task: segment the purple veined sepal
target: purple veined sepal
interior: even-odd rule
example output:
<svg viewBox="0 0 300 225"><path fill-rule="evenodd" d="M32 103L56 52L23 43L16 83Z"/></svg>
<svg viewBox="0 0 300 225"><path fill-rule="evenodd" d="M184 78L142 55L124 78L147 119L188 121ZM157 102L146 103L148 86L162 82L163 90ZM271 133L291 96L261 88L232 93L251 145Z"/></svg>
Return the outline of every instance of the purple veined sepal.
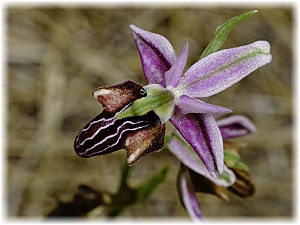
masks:
<svg viewBox="0 0 300 225"><path fill-rule="evenodd" d="M220 131L212 114L187 114L185 115L176 110L173 116L170 120L182 136L191 146L197 154L201 159L210 173L212 177L216 178L222 174L224 166L223 142Z"/></svg>
<svg viewBox="0 0 300 225"><path fill-rule="evenodd" d="M116 119L116 115L132 104L133 101L139 98L144 97L146 93L142 86L132 81L126 81L112 86L101 87L94 91L93 96L103 105L104 109L101 113L87 124L78 134L74 142L74 149L78 155L85 158L94 156L107 154L122 149L126 149L128 158L127 161L130 166L143 156L150 153L160 151L163 146L165 130L165 124L160 124L158 116L152 111L142 116L132 117L120 119Z"/></svg>
<svg viewBox="0 0 300 225"><path fill-rule="evenodd" d="M139 51L144 73L148 84L159 84L163 86L165 85L165 72L170 69L175 62L177 58L175 51L171 44L164 36L141 29L133 25L129 25L132 31L132 35Z"/></svg>
<svg viewBox="0 0 300 225"><path fill-rule="evenodd" d="M202 98L211 96L220 92L231 86L245 77L257 69L271 62L272 58L270 51L270 44L266 41L257 41L250 44L238 47L222 50L215 52L200 60L190 67L183 75L177 88L179 92L193 98Z"/></svg>

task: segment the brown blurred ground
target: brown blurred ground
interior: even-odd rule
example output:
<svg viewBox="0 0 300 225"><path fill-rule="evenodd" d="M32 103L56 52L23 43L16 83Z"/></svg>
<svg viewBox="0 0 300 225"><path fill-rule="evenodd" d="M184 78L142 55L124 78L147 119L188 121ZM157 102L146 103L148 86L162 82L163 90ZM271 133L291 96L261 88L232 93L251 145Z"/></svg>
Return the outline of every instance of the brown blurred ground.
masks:
<svg viewBox="0 0 300 225"><path fill-rule="evenodd" d="M293 105L292 51L293 11L289 5L266 7L252 5L246 8L228 7L203 7L199 4L191 6L154 7L124 6L117 7L93 6L87 7L67 6L63 8L55 8L50 6L10 5L6 7L6 56L7 63L6 86L8 101L6 120L8 129L7 154L6 202L7 214L12 217L42 217L50 209L55 206L55 199L70 200L75 192L79 184L86 184L99 190L116 191L121 168L126 155L124 150L108 155L86 159L78 158L73 149L73 142L77 132L103 109L91 95L95 88L129 79L145 84L138 53L128 25L133 24L150 31L162 34L168 38L178 54L185 41L189 42L189 53L188 66L196 61L212 37L216 27L229 19L246 11L258 8L260 12L238 25L230 35L223 48L239 46L259 40L270 41L273 60L271 64L260 69L229 89L205 101L231 108L238 114L242 114L249 117L258 127L258 134L241 139L249 143L242 153L242 160L249 165L251 174L256 185L256 195L248 199L241 199L231 195L231 204L226 203L214 196L198 194L204 216L208 219L259 219L290 218L294 215L295 192L293 178L295 166L292 137L293 118L291 113ZM143 181L168 163L170 167L167 179L147 201L129 208L122 215L127 218L178 218L187 219L186 213L179 202L175 185L179 162L175 157L165 151L145 157L134 166L130 182L134 185Z"/></svg>

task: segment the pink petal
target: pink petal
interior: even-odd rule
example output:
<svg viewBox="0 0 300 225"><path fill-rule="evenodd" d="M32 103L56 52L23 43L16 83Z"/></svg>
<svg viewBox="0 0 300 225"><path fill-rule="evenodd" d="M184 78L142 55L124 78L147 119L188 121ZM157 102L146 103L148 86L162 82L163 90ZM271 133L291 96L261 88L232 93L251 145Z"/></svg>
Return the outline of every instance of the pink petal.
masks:
<svg viewBox="0 0 300 225"><path fill-rule="evenodd" d="M179 98L176 105L177 105L180 112L184 114L193 113L208 113L219 114L230 113L233 111L232 110L219 106L206 103L200 100L189 97L185 95L183 95L179 97Z"/></svg>
<svg viewBox="0 0 300 225"><path fill-rule="evenodd" d="M184 43L186 44L184 45L181 53L178 58L174 64L171 68L171 69L166 72L165 75L166 87L177 87L179 83L179 81L183 73L183 70L185 66L187 61L188 51L188 43Z"/></svg>

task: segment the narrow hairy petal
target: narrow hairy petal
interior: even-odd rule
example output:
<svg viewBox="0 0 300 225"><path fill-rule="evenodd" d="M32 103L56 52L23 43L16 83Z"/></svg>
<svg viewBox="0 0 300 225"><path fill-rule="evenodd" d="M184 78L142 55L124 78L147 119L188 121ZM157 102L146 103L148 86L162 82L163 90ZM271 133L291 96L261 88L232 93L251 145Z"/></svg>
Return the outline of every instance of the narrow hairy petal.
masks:
<svg viewBox="0 0 300 225"><path fill-rule="evenodd" d="M264 41L258 41L251 44L239 47L219 51L211 54L197 62L185 72L177 89L183 94L193 97L198 98L211 96L229 87L260 67L265 65L271 62L272 57L270 54L270 46L268 42Z"/></svg>
<svg viewBox="0 0 300 225"><path fill-rule="evenodd" d="M256 128L254 124L246 117L241 115L235 115L217 121L217 124L221 132L223 139L227 139L241 137L256 132Z"/></svg>
<svg viewBox="0 0 300 225"><path fill-rule="evenodd" d="M232 110L219 106L206 103L200 100L189 97L185 95L183 95L179 97L179 98L176 105L182 114L195 113L206 113L221 114L230 113L233 111Z"/></svg>
<svg viewBox="0 0 300 225"><path fill-rule="evenodd" d="M180 171L178 175L178 186L179 194L181 198L181 200L190 218L195 222L203 221L203 217L200 208L197 198L196 193L189 174L189 169L187 168L183 165L181 165L181 167Z"/></svg>
<svg viewBox="0 0 300 225"><path fill-rule="evenodd" d="M161 35L146 31L137 27L133 25L129 25L132 30L132 34L135 41L140 54L141 59L144 73L147 80L148 84L158 84L165 85L165 80L164 76L166 71L168 71L175 62L177 58L175 51L170 43L166 38Z"/></svg>
<svg viewBox="0 0 300 225"><path fill-rule="evenodd" d="M179 79L180 80L183 73L183 70L185 66L187 61L188 51L188 44L187 41L183 47L182 51L178 58L174 64L165 74L166 87L168 88L177 87L179 83Z"/></svg>
<svg viewBox="0 0 300 225"><path fill-rule="evenodd" d="M205 177L217 185L227 187L232 185L235 181L235 174L224 165L224 172L226 172L228 176L228 179L222 179L222 177L216 178L211 177L210 173L209 172L199 157L191 147L183 138L178 132L173 132L175 133L172 133L171 137L167 145L169 150L186 166L197 173Z"/></svg>
<svg viewBox="0 0 300 225"><path fill-rule="evenodd" d="M174 114L170 120L176 128L184 138L192 147L199 156L203 162L210 173L212 177L216 178L223 172L224 166L223 141L218 127L212 114L187 114L185 115L179 112L176 108Z"/></svg>

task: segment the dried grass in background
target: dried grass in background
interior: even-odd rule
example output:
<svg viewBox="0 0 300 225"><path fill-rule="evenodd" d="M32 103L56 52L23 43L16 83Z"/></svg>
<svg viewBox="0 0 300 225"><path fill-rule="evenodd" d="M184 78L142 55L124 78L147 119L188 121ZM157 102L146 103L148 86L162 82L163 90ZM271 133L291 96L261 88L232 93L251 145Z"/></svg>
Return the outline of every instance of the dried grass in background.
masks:
<svg viewBox="0 0 300 225"><path fill-rule="evenodd" d="M129 24L134 24L144 29L164 35L169 39L178 54L185 41L189 42L189 51L188 66L196 61L212 37L216 27L234 16L253 9L260 10L257 14L239 24L230 35L223 48L228 48L248 44L257 40L266 40L270 42L273 59L272 63L260 69L227 90L206 100L209 102L233 109L234 113L246 115L258 126L258 133L241 139L249 144L242 152L242 160L249 165L256 188L256 195L248 199L242 199L231 196L231 204L226 203L214 196L198 194L204 216L208 219L259 218L291 218L294 214L293 200L295 196L293 177L294 172L292 134L293 121L292 112L293 103L292 48L293 11L291 6L275 6L263 8L255 5L248 8L193 6L164 7L114 6L68 6L64 7L44 6L8 5L5 10L6 36L7 72L5 77L8 102L6 118L8 133L6 154L7 166L6 185L5 183L7 214L11 217L35 217L42 218L51 208L55 207L57 199L69 201L80 184L86 184L98 190L116 191L121 168L126 156L125 150L121 150L112 154L85 159L78 157L73 149L73 142L76 135L82 127L102 110L102 106L91 96L92 91L100 86L112 84L128 79L145 84L138 52L130 33ZM179 202L176 187L176 178L180 162L168 152L162 152L144 157L134 166L130 180L133 185L141 182L168 163L170 167L167 179L146 202L131 207L121 215L127 218L187 218L187 214Z"/></svg>

